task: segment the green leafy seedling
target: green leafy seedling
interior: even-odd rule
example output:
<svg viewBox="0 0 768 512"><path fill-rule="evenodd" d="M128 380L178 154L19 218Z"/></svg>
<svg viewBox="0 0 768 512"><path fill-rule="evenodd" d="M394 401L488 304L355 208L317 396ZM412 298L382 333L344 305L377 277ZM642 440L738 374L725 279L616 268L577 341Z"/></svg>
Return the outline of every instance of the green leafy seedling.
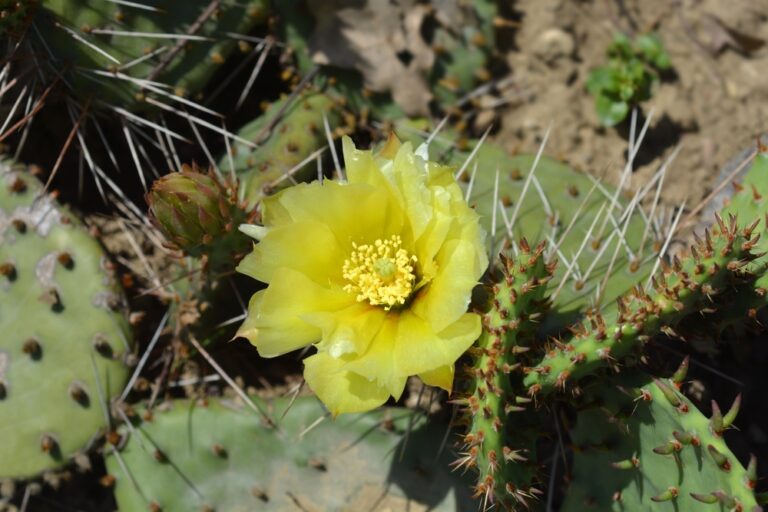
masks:
<svg viewBox="0 0 768 512"><path fill-rule="evenodd" d="M631 109L640 103L649 99L659 80L659 73L671 67L670 59L660 39L652 34L639 35L632 41L623 34L618 34L607 49L608 63L593 70L587 79L587 89L595 98L597 114L602 124L606 126L613 126L623 121Z"/></svg>

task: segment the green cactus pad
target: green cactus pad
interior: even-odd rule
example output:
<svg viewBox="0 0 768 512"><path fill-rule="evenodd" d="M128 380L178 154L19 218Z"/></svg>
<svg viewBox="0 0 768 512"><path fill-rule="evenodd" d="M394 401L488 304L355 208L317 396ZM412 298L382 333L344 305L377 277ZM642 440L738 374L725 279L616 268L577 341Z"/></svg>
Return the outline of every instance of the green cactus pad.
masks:
<svg viewBox="0 0 768 512"><path fill-rule="evenodd" d="M438 452L444 429L426 428L419 420L415 423L402 456L403 433L413 412L386 408L366 414L343 415L334 420L327 417L322 405L312 397L301 397L296 400L280 422L280 432L264 427L252 412L224 399L200 402L174 401L154 410L152 419L122 432L130 436L120 454L107 457L107 470L117 478L115 492L120 510L205 511L297 510L348 511L371 510L373 502L382 510L430 510L441 511L474 510L466 482L447 470L447 452ZM287 400L279 400L278 417L285 409Z"/></svg>
<svg viewBox="0 0 768 512"><path fill-rule="evenodd" d="M77 72L68 76L67 81L78 94L93 95L100 100L112 100L124 104L132 104L142 87L134 82L97 74L92 71L119 71L134 78L151 79L170 85L177 94L185 95L197 93L237 44L234 39L221 36L225 33L247 33L249 29L266 18L267 2L260 0L250 0L243 2L222 2L217 6L206 0L154 2L149 9L141 9L131 5L90 0L45 0L36 16L37 36L32 41L40 44L39 55L51 57L53 67ZM156 55L122 69L123 65L136 61L157 51ZM174 49L181 40L183 47Z"/></svg>
<svg viewBox="0 0 768 512"><path fill-rule="evenodd" d="M704 238L691 248L691 254L681 260L675 259L671 266L666 265L654 276L652 289L645 290L641 281L633 291L618 299L618 310L610 315L593 314L582 324L573 328L574 337L552 349L536 367L530 369L525 381L531 395L550 392L558 388L563 389L569 380L576 380L639 350L646 341L661 333L675 335L674 327L690 316L716 313L719 304L727 304L733 300L734 292L743 286L753 286L757 276L749 271L749 263L757 257L752 251L759 238L750 227L739 228L735 218L731 218L727 224L718 217L718 229L711 234L707 232Z"/></svg>
<svg viewBox="0 0 768 512"><path fill-rule="evenodd" d="M104 402L122 389L129 369L121 361L132 346L125 317L115 310L121 305L121 294L112 281L103 250L76 218L61 207L49 195L39 195L42 188L36 179L19 167L0 161L0 334L0 439L0 478L25 478L58 466L80 451L106 427L109 404Z"/></svg>
<svg viewBox="0 0 768 512"><path fill-rule="evenodd" d="M309 91L301 94L286 107L287 97L272 104L263 115L241 128L238 133L239 137L260 145L255 149L238 142L232 146L232 162L236 173L241 181L241 195L249 207L255 206L265 195L292 184L292 180L301 181L317 176L317 165L315 161L308 162L300 168L296 167L314 152L328 143L324 125L324 114L327 118L330 126L336 126L340 119L339 109L335 101L323 93ZM225 171L230 169L229 159L225 156L218 165Z"/></svg>
<svg viewBox="0 0 768 512"><path fill-rule="evenodd" d="M535 446L537 427L543 419L525 406L532 400L514 389L511 374L521 365L518 356L528 350L542 313L548 308L544 295L547 283L551 278L553 267L545 263L543 255L544 242L532 251L524 240L520 243L520 256L514 259L503 258L501 269L488 296L489 307L483 316L483 331L475 346L469 351L475 356L473 364L465 369L470 381L469 391L461 401L464 405L463 416L470 426L464 436L461 457L453 464L458 467L473 468L479 473L474 495L481 501L483 511L497 506L501 511L532 506L542 492L534 486L536 476Z"/></svg>
<svg viewBox="0 0 768 512"><path fill-rule="evenodd" d="M768 253L768 147L760 147L752 164L745 175L744 180L737 184L735 193L729 200L723 211L724 215L733 214L747 223L754 221L760 221L755 232L762 236L755 247L757 253ZM768 275L760 280L761 286L768 286ZM755 263L765 265L767 259L763 257Z"/></svg>
<svg viewBox="0 0 768 512"><path fill-rule="evenodd" d="M436 53L435 64L429 76L429 80L434 86L434 93L440 104L449 107L455 107L460 99L480 84L490 82L492 77L489 68L491 55L495 45L495 34L494 19L498 12L497 2L490 0L481 0L468 3L457 2L453 9L444 7L444 12L438 12L437 17L455 18L446 26L437 25L433 37L432 47Z"/></svg>
<svg viewBox="0 0 768 512"><path fill-rule="evenodd" d="M759 510L755 496L755 459L746 470L729 449L722 437L722 419L708 419L668 380L654 380L638 375L632 377L624 376L615 388L602 382L592 390L596 402L579 413L575 429L570 433L575 453L572 482L567 492L562 512L615 511L753 511Z"/></svg>

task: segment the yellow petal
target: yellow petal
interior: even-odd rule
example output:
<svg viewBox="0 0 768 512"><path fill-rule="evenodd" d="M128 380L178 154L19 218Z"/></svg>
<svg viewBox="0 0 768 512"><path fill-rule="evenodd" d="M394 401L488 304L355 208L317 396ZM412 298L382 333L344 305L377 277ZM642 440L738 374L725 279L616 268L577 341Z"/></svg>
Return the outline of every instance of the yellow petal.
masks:
<svg viewBox="0 0 768 512"><path fill-rule="evenodd" d="M382 158L391 160L394 159L402 143L394 132L390 132L388 136L387 140L385 144L377 154L377 156Z"/></svg>
<svg viewBox="0 0 768 512"><path fill-rule="evenodd" d="M333 416L343 413L361 412L373 409L385 403L390 395L386 389L363 377L343 369L344 363L340 360L332 357L324 352L320 352L304 360L304 378L309 386L326 406Z"/></svg>
<svg viewBox="0 0 768 512"><path fill-rule="evenodd" d="M293 221L289 212L280 202L282 196L292 189L285 189L263 199L261 204L262 218L263 226L278 226L288 224Z"/></svg>
<svg viewBox="0 0 768 512"><path fill-rule="evenodd" d="M249 302L248 313L244 321L239 328L235 336L236 337L243 337L249 340L254 345L259 333L257 325L258 312L260 311L264 295L267 290L261 290L253 294Z"/></svg>
<svg viewBox="0 0 768 512"><path fill-rule="evenodd" d="M244 258L238 266L237 271L269 284L278 268L285 267L298 271L322 285L327 285L331 282L341 283L341 273L344 260L347 256L340 248L333 233L326 224L310 221L302 221L270 229L260 243L255 245L252 252Z"/></svg>
<svg viewBox="0 0 768 512"><path fill-rule="evenodd" d="M414 154L410 142L400 147L394 161L394 175L397 181L397 186L403 199L409 225L411 229L413 239L418 239L427 227L432 218L432 197L430 191L426 186L427 176L423 161Z"/></svg>
<svg viewBox="0 0 768 512"><path fill-rule="evenodd" d="M255 294L250 301L248 316L238 334L249 339L263 357L275 357L302 347L319 340L321 336L321 329L301 319L302 314L324 311L337 311L354 303L354 297L338 288L327 288L319 285L300 272L285 268L279 268L275 272L273 281L268 288Z"/></svg>
<svg viewBox="0 0 768 512"><path fill-rule="evenodd" d="M401 372L399 366L400 361L396 357L395 351L401 315L389 312L377 334L370 343L365 353L361 355L345 357L345 369L367 377L385 389L398 400L405 386L408 374Z"/></svg>
<svg viewBox="0 0 768 512"><path fill-rule="evenodd" d="M417 376L427 385L438 387L443 389L449 393L451 392L454 378L454 364L446 365L430 371L423 372Z"/></svg>
<svg viewBox="0 0 768 512"><path fill-rule="evenodd" d="M343 151L345 166L345 170L348 182L354 184L367 184L382 189L386 190L390 188L390 184L382 172L371 151L367 151L356 149L351 139L346 135L342 140Z"/></svg>
<svg viewBox="0 0 768 512"><path fill-rule="evenodd" d="M327 352L333 357L337 358L347 354L361 354L366 351L371 341L378 333L386 317L386 313L382 308L371 306L366 303L357 303L336 312L325 312L306 314L301 317L306 321L319 327L322 331L322 340L317 344L318 350Z"/></svg>
<svg viewBox="0 0 768 512"><path fill-rule="evenodd" d="M343 249L351 247L352 242L367 243L378 238L387 238L402 231L403 215L399 205L391 201L390 196L386 190L365 184L342 184L328 180L322 183L316 182L308 184L300 184L285 190L280 196L280 203L290 214L294 222L313 221L326 224L336 236L339 246Z"/></svg>
<svg viewBox="0 0 768 512"><path fill-rule="evenodd" d="M409 311L405 311L401 315L394 357L397 362L397 369L401 374L408 375L422 374L436 369L443 366L452 365L472 344L479 337L481 330L481 323L479 315L473 314L465 314L457 321L440 332L435 332L428 323Z"/></svg>
<svg viewBox="0 0 768 512"><path fill-rule="evenodd" d="M457 239L447 241L437 257L437 274L429 285L420 291L412 306L413 311L426 320L434 330L439 332L454 322L466 313L471 297L471 292L481 276L484 269L477 267L477 249L472 243L465 240Z"/></svg>
<svg viewBox="0 0 768 512"><path fill-rule="evenodd" d="M414 243L416 255L420 263L421 277L430 280L435 277L438 270L437 264L434 260L452 229L456 227L455 217L450 209L448 193L442 191L433 191L432 203L432 218L420 237Z"/></svg>

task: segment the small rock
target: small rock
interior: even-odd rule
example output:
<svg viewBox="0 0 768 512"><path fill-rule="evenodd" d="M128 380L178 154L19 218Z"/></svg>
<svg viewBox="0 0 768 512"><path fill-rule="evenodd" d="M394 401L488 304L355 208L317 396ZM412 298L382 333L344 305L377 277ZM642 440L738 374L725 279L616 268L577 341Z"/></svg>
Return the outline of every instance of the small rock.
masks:
<svg viewBox="0 0 768 512"><path fill-rule="evenodd" d="M568 57L573 53L575 45L573 37L568 33L558 28L550 28L541 33L533 45L532 49L534 54L549 64L553 63L557 60L564 57Z"/></svg>

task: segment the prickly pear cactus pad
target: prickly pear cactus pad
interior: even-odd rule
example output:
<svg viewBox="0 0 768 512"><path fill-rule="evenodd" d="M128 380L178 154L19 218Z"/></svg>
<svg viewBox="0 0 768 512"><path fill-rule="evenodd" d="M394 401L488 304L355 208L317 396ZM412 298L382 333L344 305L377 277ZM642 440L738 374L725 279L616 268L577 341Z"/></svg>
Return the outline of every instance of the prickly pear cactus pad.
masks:
<svg viewBox="0 0 768 512"><path fill-rule="evenodd" d="M468 483L447 469L448 452L439 453L443 431L425 427L417 420L403 451L404 432L409 422L410 412L396 409L381 409L375 412L322 420L326 411L313 397L301 397L296 400L279 423L280 431L264 427L251 411L223 399L203 402L173 401L154 411L151 419L121 432L129 437L121 453L107 458L107 470L117 478L115 492L120 510L160 510L164 512L211 511L243 512L255 510L274 511L303 510L321 511L402 510L466 511L475 510L468 491ZM277 417L286 409L287 399L276 403Z"/></svg>
<svg viewBox="0 0 768 512"><path fill-rule="evenodd" d="M257 22L265 20L266 2L259 0L240 2L212 2L205 0L153 2L149 7L133 2L106 2L91 0L44 0L34 22L38 27L32 42L41 45L40 56L52 58L50 64L58 70L63 68L77 72L67 80L77 94L96 95L99 100L119 100L132 103L143 88L146 92L163 84L169 84L178 95L194 94L200 89L237 44L235 40L221 35L227 33L247 33Z"/></svg>
<svg viewBox="0 0 768 512"><path fill-rule="evenodd" d="M0 478L23 478L60 465L77 452L86 449L90 441L106 426L108 405L105 401L121 389L128 371L122 360L130 348L129 332L124 317L114 310L122 300L105 266L106 260L102 249L75 217L63 209L48 195L39 195L42 188L35 178L7 162L0 162L0 439Z"/></svg>
<svg viewBox="0 0 768 512"><path fill-rule="evenodd" d="M239 142L232 146L232 164L235 172L241 180L241 195L249 207L253 207L267 195L294 182L305 180L317 175L317 165L314 159L305 160L328 143L324 127L324 115L328 120L329 126L338 125L340 108L330 96L319 92L310 91L301 94L289 104L287 98L283 98L270 105L262 115L240 129L238 136L260 145L255 150ZM226 156L219 164L221 169L230 169L230 161Z"/></svg>
<svg viewBox="0 0 768 512"><path fill-rule="evenodd" d="M703 319L717 310L718 304L728 304L739 299L738 289L752 288L763 274L756 275L748 271L749 263L759 257L752 251L759 238L754 232L756 224L740 228L736 217L730 217L727 222L717 216L717 231L712 234L707 230L703 238L690 248L690 254L674 258L671 266L665 264L659 273L654 275L647 290L639 283L631 292L617 299L618 311L606 317L598 313L589 315L583 324L571 327L574 335L567 343L559 343L556 348L548 352L540 364L530 369L525 381L531 395L564 389L569 381L574 381L637 351L654 336L663 333L675 336L675 329L679 323L690 317Z"/></svg>
<svg viewBox="0 0 768 512"><path fill-rule="evenodd" d="M575 428L571 433L575 454L572 483L569 488L562 511L681 511L759 511L754 490L756 482L756 460L752 458L746 470L729 449L722 437L722 432L734 419L735 411L722 415L719 411L710 418L706 417L666 379L653 380L637 375L631 378L624 376L612 386L601 382L596 402L581 411Z"/></svg>

